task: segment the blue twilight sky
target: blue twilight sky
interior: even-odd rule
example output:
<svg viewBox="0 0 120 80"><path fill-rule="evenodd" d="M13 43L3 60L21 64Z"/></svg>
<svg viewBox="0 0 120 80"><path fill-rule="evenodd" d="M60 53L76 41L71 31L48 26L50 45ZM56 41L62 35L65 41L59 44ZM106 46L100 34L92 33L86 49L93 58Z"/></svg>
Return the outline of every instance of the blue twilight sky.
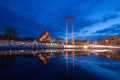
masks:
<svg viewBox="0 0 120 80"><path fill-rule="evenodd" d="M112 36L116 35L120 35L120 0L0 0L0 33L3 34L6 27L14 27L17 31L18 32L20 37L27 37L25 36L34 37L39 37L40 34L45 31L48 30L53 39L54 39L59 36L61 39L65 40L65 35L66 25L65 20L67 17L74 16L74 23L75 39L80 39L78 40L87 39L91 41L94 41L98 39ZM69 39L71 39L71 23L69 23Z"/></svg>

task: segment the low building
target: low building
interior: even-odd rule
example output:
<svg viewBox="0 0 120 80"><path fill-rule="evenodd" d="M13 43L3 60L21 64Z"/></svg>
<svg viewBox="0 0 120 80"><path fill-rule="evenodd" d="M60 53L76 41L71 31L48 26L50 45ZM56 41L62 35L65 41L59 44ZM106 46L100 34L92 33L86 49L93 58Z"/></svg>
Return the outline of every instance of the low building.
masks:
<svg viewBox="0 0 120 80"><path fill-rule="evenodd" d="M86 40L75 40L74 43L76 45L88 45L90 43Z"/></svg>
<svg viewBox="0 0 120 80"><path fill-rule="evenodd" d="M102 39L97 42L97 44L102 45L117 46L120 46L120 36L114 36L114 37Z"/></svg>

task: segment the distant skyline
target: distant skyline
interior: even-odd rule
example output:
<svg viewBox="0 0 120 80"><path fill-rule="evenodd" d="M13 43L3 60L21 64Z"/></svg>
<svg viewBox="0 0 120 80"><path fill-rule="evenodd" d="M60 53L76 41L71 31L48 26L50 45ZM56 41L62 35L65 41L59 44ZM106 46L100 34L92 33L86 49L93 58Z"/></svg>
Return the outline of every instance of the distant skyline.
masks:
<svg viewBox="0 0 120 80"><path fill-rule="evenodd" d="M59 37L63 40L65 40L66 34L66 26L65 19L71 16L74 16L74 23L75 39L77 39L81 40L86 39L92 41L94 41L103 38L118 35L120 35L120 0L0 0L0 34L3 34L5 28L8 27L13 27L18 33L20 37L39 37L41 33L42 33L47 30L49 30L48 31L53 39ZM72 37L71 32L71 27L69 23L69 39L73 38Z"/></svg>

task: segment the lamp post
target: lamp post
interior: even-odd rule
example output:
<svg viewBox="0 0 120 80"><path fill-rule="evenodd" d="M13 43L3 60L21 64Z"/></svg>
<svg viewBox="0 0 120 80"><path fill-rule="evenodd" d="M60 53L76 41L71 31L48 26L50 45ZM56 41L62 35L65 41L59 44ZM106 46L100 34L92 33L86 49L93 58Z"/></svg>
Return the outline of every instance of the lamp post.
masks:
<svg viewBox="0 0 120 80"><path fill-rule="evenodd" d="M106 44L109 45L108 43L108 39L106 39Z"/></svg>

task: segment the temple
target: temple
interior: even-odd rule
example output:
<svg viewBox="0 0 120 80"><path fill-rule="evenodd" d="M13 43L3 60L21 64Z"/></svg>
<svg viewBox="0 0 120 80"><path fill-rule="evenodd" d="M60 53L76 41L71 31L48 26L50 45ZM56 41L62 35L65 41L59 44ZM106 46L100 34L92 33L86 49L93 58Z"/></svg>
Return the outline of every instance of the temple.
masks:
<svg viewBox="0 0 120 80"><path fill-rule="evenodd" d="M38 39L38 41L51 42L53 41L49 33L47 32L49 31L46 31L42 33Z"/></svg>

